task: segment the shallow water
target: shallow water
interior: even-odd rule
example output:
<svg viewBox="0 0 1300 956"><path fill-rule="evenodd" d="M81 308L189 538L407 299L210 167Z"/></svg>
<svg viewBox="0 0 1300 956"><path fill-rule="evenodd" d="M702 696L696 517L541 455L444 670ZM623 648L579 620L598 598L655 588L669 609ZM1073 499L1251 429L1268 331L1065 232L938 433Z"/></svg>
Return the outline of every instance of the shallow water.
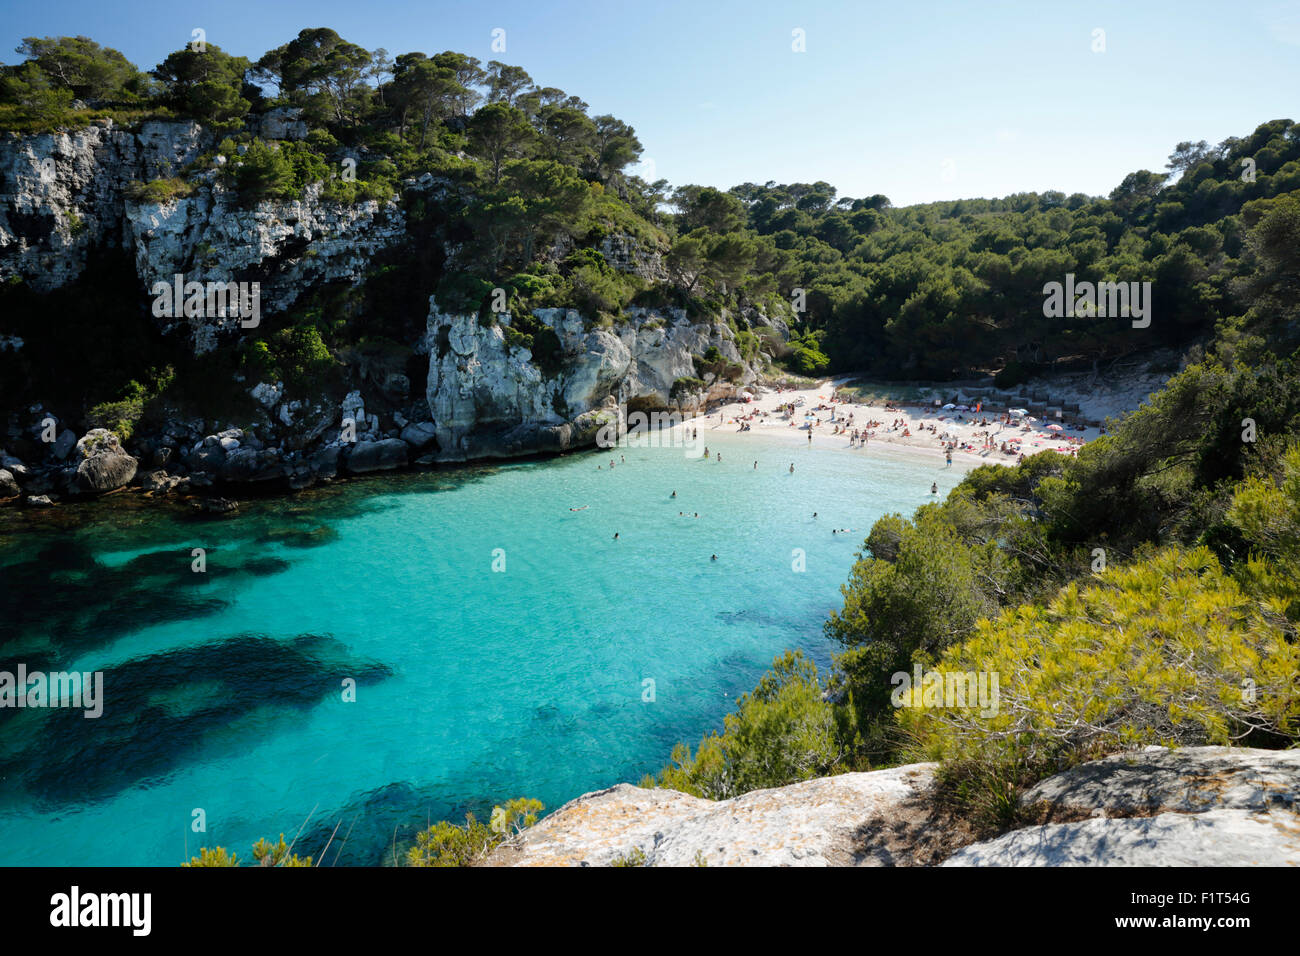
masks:
<svg viewBox="0 0 1300 956"><path fill-rule="evenodd" d="M698 742L785 648L804 648L822 665L832 652L821 626L873 521L886 511L910 512L961 477L942 463L862 452L701 430L700 442L724 453L721 464L677 447L634 447L544 461L369 478L276 500L245 502L236 517L202 517L140 501L64 507L59 517L24 517L25 532L0 536L0 669L103 671L105 705L99 720L68 709L0 709L0 864L176 865L203 845L224 845L244 855L257 837L300 833L296 849L318 857L336 829L326 862L378 865L427 821L483 812L508 796L534 795L552 809L585 791L636 779L664 764L675 741ZM191 571L195 547L206 549L207 572ZM792 571L794 548L806 553L806 572ZM195 810L203 810L206 833L191 831ZM347 680L355 681L355 701L343 700Z"/></svg>

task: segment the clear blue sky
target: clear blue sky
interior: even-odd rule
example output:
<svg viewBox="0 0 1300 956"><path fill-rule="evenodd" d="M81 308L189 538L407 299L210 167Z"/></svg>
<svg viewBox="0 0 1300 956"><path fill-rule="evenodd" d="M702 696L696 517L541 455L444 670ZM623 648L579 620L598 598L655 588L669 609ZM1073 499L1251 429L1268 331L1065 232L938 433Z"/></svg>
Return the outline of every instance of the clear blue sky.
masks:
<svg viewBox="0 0 1300 956"><path fill-rule="evenodd" d="M744 182L828 180L844 195L887 194L896 204L1054 189L1103 195L1135 168L1161 169L1175 142L1245 135L1265 120L1300 115L1300 0L1221 2L1146 0L1007 0L780 3L769 0L610 0L557 2L400 0L184 2L180 0L0 0L0 60L17 62L13 49L25 35L83 34L120 50L145 70L185 44L196 26L226 51L254 58L309 26L327 26L367 48L434 53L450 49L523 66L537 82L582 96L596 113L610 112L635 126L658 178L726 187ZM506 30L506 53L492 53L492 29ZM792 30L805 31L806 53L792 52ZM1096 28L1105 30L1105 52L1092 52Z"/></svg>

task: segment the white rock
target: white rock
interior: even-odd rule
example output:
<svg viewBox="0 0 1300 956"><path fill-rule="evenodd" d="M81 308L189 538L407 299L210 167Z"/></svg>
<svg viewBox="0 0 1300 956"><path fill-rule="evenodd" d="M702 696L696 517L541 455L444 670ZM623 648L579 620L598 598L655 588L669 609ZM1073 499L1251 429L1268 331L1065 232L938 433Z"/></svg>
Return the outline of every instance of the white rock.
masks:
<svg viewBox="0 0 1300 956"><path fill-rule="evenodd" d="M935 764L914 764L903 767L820 778L775 789L754 791L729 800L714 802L669 790L640 788L625 784L579 797L523 833L518 847L496 850L489 862L505 865L606 865L639 849L645 853L647 865L690 866L700 857L710 866L774 866L888 865L888 854L860 843L857 834L866 822L884 818L931 786Z"/></svg>
<svg viewBox="0 0 1300 956"><path fill-rule="evenodd" d="M1082 822L1030 827L1010 832L997 839L968 846L949 857L942 866L1121 866L1125 867L1266 866L1300 866L1300 816L1285 810L1256 813L1243 810L1217 809L1198 813L1165 813L1150 817L1090 819Z"/></svg>

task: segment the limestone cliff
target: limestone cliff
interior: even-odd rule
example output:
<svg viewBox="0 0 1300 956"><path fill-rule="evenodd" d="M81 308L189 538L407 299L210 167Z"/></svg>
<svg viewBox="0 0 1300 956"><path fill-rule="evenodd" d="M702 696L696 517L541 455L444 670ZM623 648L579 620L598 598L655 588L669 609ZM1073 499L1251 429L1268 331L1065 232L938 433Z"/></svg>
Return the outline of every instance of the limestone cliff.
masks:
<svg viewBox="0 0 1300 956"><path fill-rule="evenodd" d="M693 358L715 347L724 360L742 369L734 378L709 382L703 391L686 397L693 404L735 394L755 381L757 373L741 356L730 328L716 323L691 323L683 310L630 309L625 321L611 327L593 327L573 309L537 309L532 316L555 332L560 352L545 369L527 347L512 346L506 334L512 319L506 312L485 323L472 315L445 315L431 302L428 333L429 367L427 398L442 461L559 450L591 441L598 426L625 411L628 405L660 409L678 405L673 382L696 375Z"/></svg>
<svg viewBox="0 0 1300 956"><path fill-rule="evenodd" d="M80 130L24 136L5 134L0 141L0 279L20 278L39 291L50 291L78 278L95 247L120 247L132 252L142 293L180 273L188 281L259 282L262 310L267 315L284 309L315 284L328 281L360 281L373 254L403 237L405 216L395 202L340 203L322 200L320 186L309 186L300 200L261 202L247 208L219 182L217 159L209 156L207 168L194 170L213 145L214 135L192 122L146 122L137 130L123 129L107 120ZM164 201L134 201L132 185L172 177L186 167L192 170L187 194ZM223 324L205 316L162 321L164 328L185 323L195 353L213 349Z"/></svg>
<svg viewBox="0 0 1300 956"><path fill-rule="evenodd" d="M463 251L473 243L457 220L474 187L427 173L404 181L398 198L345 203L327 198L323 183L308 184L295 198L252 201L232 190L222 166L245 146L217 148L218 135L193 122L147 121L129 129L105 118L80 129L28 135L0 134L0 282L20 283L39 296L63 289L93 297L91 258L106 251L125 282L117 291L134 321L171 354L187 360L225 356L221 394L157 401L113 453L139 466L103 468L86 480L90 457L78 440L106 422L37 392L10 396L0 437L0 499L33 504L67 495L98 494L135 483L156 495L242 482L296 489L341 475L420 464L557 452L593 444L602 426L622 423L629 410L697 409L755 384L770 360L758 338L735 329L761 330L780 341L790 337L783 320L753 305L721 316L690 317L680 308L630 308L598 320L572 309L537 309L525 316L452 314L439 310L431 294L443 275L472 268ZM417 260L427 264L406 274L398 320L349 305L350 343L333 347L328 374L286 381L245 369L242 343L286 328L288 310L319 292L351 288L361 303L371 277ZM634 277L640 289L668 289L664 242L601 228L583 239L609 269ZM185 283L258 285L260 314L251 326L211 309L150 309L157 283L175 287L177 275ZM249 130L281 144L303 139L307 128L293 109L281 108L249 119ZM0 317L0 352L11 358L35 353ZM575 237L563 233L542 257L552 269L578 247Z"/></svg>

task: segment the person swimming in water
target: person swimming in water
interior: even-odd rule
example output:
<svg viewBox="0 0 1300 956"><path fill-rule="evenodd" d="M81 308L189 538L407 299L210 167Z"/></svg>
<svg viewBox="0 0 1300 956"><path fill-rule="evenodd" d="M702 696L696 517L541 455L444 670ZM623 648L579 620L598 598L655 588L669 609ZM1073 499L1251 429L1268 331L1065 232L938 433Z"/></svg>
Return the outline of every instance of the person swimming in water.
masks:
<svg viewBox="0 0 1300 956"><path fill-rule="evenodd" d="M789 473L794 473L794 463L791 463L789 469Z"/></svg>
<svg viewBox="0 0 1300 956"><path fill-rule="evenodd" d="M713 561L717 561L718 559L716 554L713 554L711 560Z"/></svg>
<svg viewBox="0 0 1300 956"><path fill-rule="evenodd" d="M580 507L571 507L569 510L572 512L579 512L587 509L590 505L585 505Z"/></svg>
<svg viewBox="0 0 1300 956"><path fill-rule="evenodd" d="M937 483L932 483L931 494L937 494Z"/></svg>
<svg viewBox="0 0 1300 956"><path fill-rule="evenodd" d="M619 540L619 533L615 531L614 537L613 535L614 540Z"/></svg>
<svg viewBox="0 0 1300 956"><path fill-rule="evenodd" d="M676 497L676 493L674 489L669 497L675 499Z"/></svg>

